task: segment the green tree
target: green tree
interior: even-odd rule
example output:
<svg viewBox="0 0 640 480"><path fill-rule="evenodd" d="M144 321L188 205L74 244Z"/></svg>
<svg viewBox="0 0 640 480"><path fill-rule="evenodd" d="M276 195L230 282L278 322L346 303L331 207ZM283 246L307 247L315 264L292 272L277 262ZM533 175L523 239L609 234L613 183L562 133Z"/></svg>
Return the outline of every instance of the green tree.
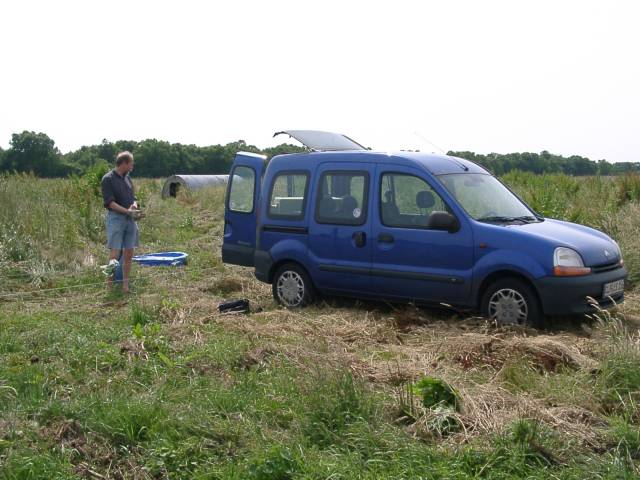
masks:
<svg viewBox="0 0 640 480"><path fill-rule="evenodd" d="M264 149L264 153L270 158L277 155L285 154L302 153L308 151L306 148L290 144L283 143L274 147Z"/></svg>
<svg viewBox="0 0 640 480"><path fill-rule="evenodd" d="M32 131L24 131L19 134L13 134L12 137L9 150L5 153L5 165L6 169L22 172L32 172L40 176L51 177L66 174L66 170L61 161L61 154L55 146L55 142L44 133L36 133Z"/></svg>

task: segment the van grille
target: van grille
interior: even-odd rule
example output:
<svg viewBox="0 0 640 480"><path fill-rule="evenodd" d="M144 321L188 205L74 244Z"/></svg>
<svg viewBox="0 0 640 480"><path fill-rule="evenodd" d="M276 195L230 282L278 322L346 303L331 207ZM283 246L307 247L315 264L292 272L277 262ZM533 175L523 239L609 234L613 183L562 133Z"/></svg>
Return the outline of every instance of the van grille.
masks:
<svg viewBox="0 0 640 480"><path fill-rule="evenodd" d="M621 266L620 261L613 261L615 262L611 262L594 266L592 267L592 271L595 273L600 273L609 271L617 269L622 267Z"/></svg>

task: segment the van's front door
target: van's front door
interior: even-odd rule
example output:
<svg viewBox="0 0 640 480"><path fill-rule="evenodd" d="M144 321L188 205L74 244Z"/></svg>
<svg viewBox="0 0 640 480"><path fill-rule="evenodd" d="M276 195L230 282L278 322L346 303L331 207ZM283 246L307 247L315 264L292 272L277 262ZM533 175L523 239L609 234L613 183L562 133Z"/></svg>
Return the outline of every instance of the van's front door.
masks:
<svg viewBox="0 0 640 480"><path fill-rule="evenodd" d="M372 266L371 270L373 289L380 297L391 299L398 298L432 302L466 304L469 300L473 262L472 232L467 222L461 219L459 229L454 233L428 228L429 215L436 210L454 213L434 186L430 184L425 173L412 168L380 163L377 169L375 195L375 220L372 226Z"/></svg>
<svg viewBox="0 0 640 480"><path fill-rule="evenodd" d="M246 266L253 266L256 243L256 228L258 200L260 196L262 175L266 160L266 156L244 152L240 152L236 154L230 174L225 201L224 232L222 251L222 259L224 263Z"/></svg>
<svg viewBox="0 0 640 480"><path fill-rule="evenodd" d="M371 281L370 272L372 247L370 219L371 213L371 199L370 190L374 177L375 168L372 164L353 162L337 162L319 164L315 175L313 216L310 222L308 249L312 267L311 275L317 287L323 291L339 293L371 294Z"/></svg>

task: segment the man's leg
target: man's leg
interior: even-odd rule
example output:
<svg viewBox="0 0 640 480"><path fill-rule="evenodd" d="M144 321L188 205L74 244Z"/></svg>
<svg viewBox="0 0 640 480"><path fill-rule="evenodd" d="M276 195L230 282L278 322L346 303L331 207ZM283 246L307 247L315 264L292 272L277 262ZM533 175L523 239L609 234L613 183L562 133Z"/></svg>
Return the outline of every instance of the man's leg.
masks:
<svg viewBox="0 0 640 480"><path fill-rule="evenodd" d="M129 280L134 249L138 246L138 235L139 233L137 224L132 219L128 219L126 223L125 233L124 233L122 246L123 250L123 286L122 288L124 293L129 293Z"/></svg>
<svg viewBox="0 0 640 480"><path fill-rule="evenodd" d="M107 240L107 246L109 249L109 260L118 260L120 256L121 247L123 243L124 235L124 230L125 224L123 223L123 219L113 212L108 212L106 220ZM114 275L107 276L107 286L112 289L114 280Z"/></svg>
<svg viewBox="0 0 640 480"><path fill-rule="evenodd" d="M134 250L133 248L125 248L123 251L123 262L124 260L123 269L123 281L122 288L125 293L129 292L129 278Z"/></svg>
<svg viewBox="0 0 640 480"><path fill-rule="evenodd" d="M117 260L119 259L121 250L119 249L114 249L112 248L108 250L110 250L109 261L113 260ZM109 275L107 278L107 284L109 288L112 288L113 286L114 275Z"/></svg>

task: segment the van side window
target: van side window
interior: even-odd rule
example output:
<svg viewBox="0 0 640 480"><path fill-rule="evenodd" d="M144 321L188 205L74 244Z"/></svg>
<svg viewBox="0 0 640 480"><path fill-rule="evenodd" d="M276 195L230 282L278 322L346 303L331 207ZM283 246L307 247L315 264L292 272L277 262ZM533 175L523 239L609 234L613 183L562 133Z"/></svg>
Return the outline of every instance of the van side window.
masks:
<svg viewBox="0 0 640 480"><path fill-rule="evenodd" d="M415 228L426 228L429 215L434 211L449 211L449 209L438 193L431 188L428 183L416 176L398 173L386 173L381 176L381 203L380 210L382 223L386 226L392 227Z"/></svg>
<svg viewBox="0 0 640 480"><path fill-rule="evenodd" d="M237 166L234 170L231 179L228 202L228 207L230 211L242 213L251 213L253 210L255 186L255 172L252 168L244 166Z"/></svg>
<svg viewBox="0 0 640 480"><path fill-rule="evenodd" d="M367 172L358 171L324 172L320 178L316 208L316 222L321 223L352 225L361 225L365 223L367 212L367 202L369 179Z"/></svg>
<svg viewBox="0 0 640 480"><path fill-rule="evenodd" d="M304 217L304 211L308 186L308 174L305 172L282 172L275 177L272 185L268 210L268 216L273 218L294 219L300 219Z"/></svg>

